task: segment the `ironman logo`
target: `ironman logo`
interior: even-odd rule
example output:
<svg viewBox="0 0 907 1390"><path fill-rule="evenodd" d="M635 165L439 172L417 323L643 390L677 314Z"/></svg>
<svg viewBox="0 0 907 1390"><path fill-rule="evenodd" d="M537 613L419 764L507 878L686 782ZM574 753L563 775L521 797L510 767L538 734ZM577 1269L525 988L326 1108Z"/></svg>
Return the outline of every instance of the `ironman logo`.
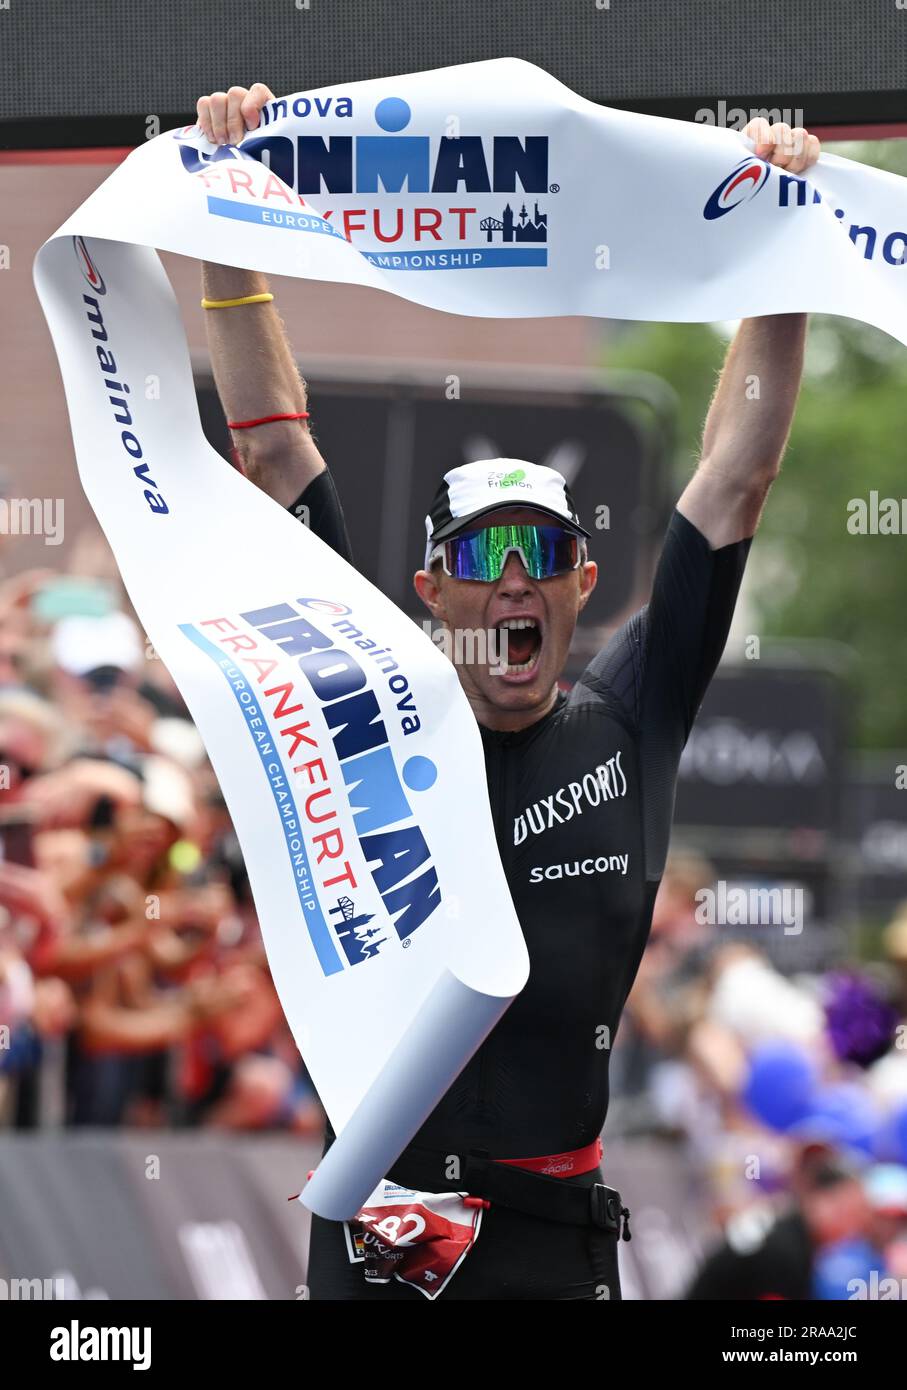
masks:
<svg viewBox="0 0 907 1390"><path fill-rule="evenodd" d="M770 165L759 159L747 157L736 166L711 195L704 208L703 215L706 220L714 220L724 215L741 203L754 197L764 185L770 172Z"/></svg>
<svg viewBox="0 0 907 1390"><path fill-rule="evenodd" d="M83 238L79 236L74 236L73 243L76 256L82 274L96 294L106 294L106 285L100 273L94 263Z"/></svg>

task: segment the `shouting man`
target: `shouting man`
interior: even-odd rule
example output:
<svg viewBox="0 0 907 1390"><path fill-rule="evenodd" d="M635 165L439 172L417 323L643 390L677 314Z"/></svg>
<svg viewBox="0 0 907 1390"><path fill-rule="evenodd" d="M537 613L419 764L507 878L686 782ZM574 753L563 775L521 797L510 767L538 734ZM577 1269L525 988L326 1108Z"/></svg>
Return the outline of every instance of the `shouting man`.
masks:
<svg viewBox="0 0 907 1390"><path fill-rule="evenodd" d="M388 1176L405 1186L432 1192L464 1190L488 1201L479 1242L444 1293L445 1299L618 1299L617 1240L629 1214L602 1178L600 1136L607 1111L609 1049L645 946L667 851L679 758L725 643L750 544L788 439L801 376L806 320L794 313L745 320L731 345L705 424L700 462L671 516L648 605L630 618L591 662L568 696L558 686L575 626L596 582L597 569L564 479L552 469L517 460L487 460L452 469L442 478L426 518L427 552L413 582L424 605L450 631L507 629L505 660L459 662L458 673L481 730L499 851L528 947L532 969L527 986L449 1090ZM233 430L245 475L284 506L307 516L314 531L349 560L349 543L333 483L306 422L306 392L274 303L259 299L206 315L214 377L229 422L293 415ZM313 1217L309 1285L315 1299L418 1299L406 1283L366 1284L343 1226ZM274 95L262 83L200 98L198 120L209 140L237 145ZM762 159L799 175L820 156L816 137L759 118L746 127ZM262 274L205 263L204 297L219 303L268 294ZM762 389L752 400L746 382L755 374ZM517 474L512 500L500 482Z"/></svg>

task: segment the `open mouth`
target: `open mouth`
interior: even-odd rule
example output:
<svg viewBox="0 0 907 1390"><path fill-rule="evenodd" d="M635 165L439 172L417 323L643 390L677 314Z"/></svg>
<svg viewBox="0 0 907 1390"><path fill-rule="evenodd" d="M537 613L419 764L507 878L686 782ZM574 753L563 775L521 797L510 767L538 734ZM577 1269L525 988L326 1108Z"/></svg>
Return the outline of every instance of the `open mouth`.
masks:
<svg viewBox="0 0 907 1390"><path fill-rule="evenodd" d="M536 619L529 616L504 620L496 625L496 630L502 634L498 644L499 662L504 674L510 676L525 675L533 671L538 662L542 644L542 631Z"/></svg>

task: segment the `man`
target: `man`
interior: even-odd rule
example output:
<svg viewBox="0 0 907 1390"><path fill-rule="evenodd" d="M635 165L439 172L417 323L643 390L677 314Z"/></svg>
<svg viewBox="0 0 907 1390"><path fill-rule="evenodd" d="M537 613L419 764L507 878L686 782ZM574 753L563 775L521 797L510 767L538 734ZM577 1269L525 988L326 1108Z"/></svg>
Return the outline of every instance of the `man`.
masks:
<svg viewBox="0 0 907 1390"><path fill-rule="evenodd" d="M671 518L649 605L629 620L590 665L568 697L557 688L576 622L594 587L597 571L564 480L552 470L514 460L493 460L454 469L442 480L428 516L426 563L414 585L433 617L451 631L508 629L507 659L461 662L457 671L481 729L498 846L528 947L532 967L528 984L441 1102L388 1176L407 1186L430 1192L461 1190L490 1201L478 1242L443 1294L445 1299L620 1298L616 1238L627 1209L601 1179L599 1137L607 1110L609 1048L643 951L668 844L678 760L723 649L749 546L787 441L801 374L806 317L790 314L745 321L731 348L705 425L701 462ZM294 513L306 506L312 528L348 558L348 543L333 485L304 417L306 393L273 303L259 301L205 314L215 378L246 476ZM419 1298L417 1292L398 1281L369 1288L349 1255L343 1227L314 1218L309 1281L313 1298ZM258 84L199 99L197 118L210 140L237 144L273 93ZM800 174L819 157L816 137L757 119L747 129L765 159ZM205 263L204 296L217 303L268 294L263 275Z"/></svg>

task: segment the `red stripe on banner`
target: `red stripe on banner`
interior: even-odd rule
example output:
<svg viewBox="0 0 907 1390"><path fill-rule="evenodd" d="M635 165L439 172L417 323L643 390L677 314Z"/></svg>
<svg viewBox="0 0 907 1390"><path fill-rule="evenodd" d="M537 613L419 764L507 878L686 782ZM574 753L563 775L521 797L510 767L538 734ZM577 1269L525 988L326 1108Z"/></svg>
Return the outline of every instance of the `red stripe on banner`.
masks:
<svg viewBox="0 0 907 1390"><path fill-rule="evenodd" d="M761 176L761 170L760 166L752 165L740 174L730 183L725 191L724 197L726 198L740 184L746 180L757 181Z"/></svg>
<svg viewBox="0 0 907 1390"><path fill-rule="evenodd" d="M0 151L0 165L44 165L59 164L97 165L120 164L132 151L132 147L98 147L100 148L18 150Z"/></svg>

